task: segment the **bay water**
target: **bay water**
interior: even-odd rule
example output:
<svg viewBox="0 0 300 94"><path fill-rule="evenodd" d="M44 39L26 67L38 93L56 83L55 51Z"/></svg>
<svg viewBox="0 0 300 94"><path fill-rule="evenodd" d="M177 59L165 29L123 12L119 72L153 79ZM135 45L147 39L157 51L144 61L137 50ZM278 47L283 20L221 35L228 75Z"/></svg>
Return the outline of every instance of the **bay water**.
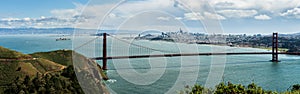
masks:
<svg viewBox="0 0 300 94"><path fill-rule="evenodd" d="M195 56L173 57L148 58L132 59L128 59L108 60L108 70L106 71L108 76L111 80L105 81L106 85L113 93L131 93L129 94L136 93L175 93L184 90L185 85L191 86L194 84L198 84L210 86L216 83L230 81L231 83L247 85L253 82L265 89L269 90L284 91L288 89L291 85L300 83L300 56L290 55L279 55L279 60L282 62L275 63L268 61L271 59L271 55L229 55L225 56ZM244 48L221 46L203 45L180 43L176 43L160 41L155 41L139 40L131 41L131 43L137 44L154 49L162 50L167 52L152 51L149 49L139 47L131 46L125 43L108 38L108 56L123 56L132 55L155 54L178 53L208 52L212 52L213 50L224 49L225 52L266 52L267 50L252 48ZM56 41L56 39L62 37L57 35L0 35L0 46L15 50L26 54L64 49L73 49L74 45L74 40L76 40L75 42L85 42L96 37L93 36L79 36L75 39L63 41ZM91 55L84 50L79 50L80 53L89 57L95 57L102 56L102 39L100 38L95 40L93 46L86 47L87 49L95 48L94 55ZM101 65L102 65L102 61L96 61ZM215 70L219 70L215 74L213 74ZM73 36L67 36L71 38Z"/></svg>

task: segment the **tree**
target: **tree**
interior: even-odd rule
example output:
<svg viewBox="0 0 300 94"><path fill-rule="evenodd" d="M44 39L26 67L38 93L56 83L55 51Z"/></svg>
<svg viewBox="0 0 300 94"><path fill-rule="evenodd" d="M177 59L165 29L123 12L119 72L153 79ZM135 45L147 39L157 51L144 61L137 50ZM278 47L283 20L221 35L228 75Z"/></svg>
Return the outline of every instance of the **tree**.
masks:
<svg viewBox="0 0 300 94"><path fill-rule="evenodd" d="M299 91L300 89L300 84L296 84L294 85L293 85L291 90L294 91Z"/></svg>
<svg viewBox="0 0 300 94"><path fill-rule="evenodd" d="M27 74L26 77L25 76L23 84L28 85L29 87L30 83L30 78Z"/></svg>

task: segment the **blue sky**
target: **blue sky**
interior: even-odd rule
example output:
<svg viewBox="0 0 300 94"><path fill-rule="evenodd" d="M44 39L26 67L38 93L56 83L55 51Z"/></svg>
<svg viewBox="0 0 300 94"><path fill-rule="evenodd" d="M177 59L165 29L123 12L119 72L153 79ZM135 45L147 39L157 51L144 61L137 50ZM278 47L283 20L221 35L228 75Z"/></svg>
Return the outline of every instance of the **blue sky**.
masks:
<svg viewBox="0 0 300 94"><path fill-rule="evenodd" d="M179 28L183 28L183 30L193 32L199 32L218 31L222 29L225 33L242 33L252 34L259 33L268 34L273 32L290 33L300 32L300 13L299 0L220 0L126 0L125 2L121 2L121 0L6 0L0 2L0 28L22 28L26 27L43 28L56 28L69 27L95 29L119 29L137 31L153 30L168 31L175 31Z"/></svg>
<svg viewBox="0 0 300 94"><path fill-rule="evenodd" d="M72 3L78 2L76 3L83 3L83 4L87 2L87 0L2 0L0 4L0 16L1 18L6 17L19 17L17 18L31 17L50 16L52 16L51 15L50 11L54 9L68 9L77 7Z"/></svg>

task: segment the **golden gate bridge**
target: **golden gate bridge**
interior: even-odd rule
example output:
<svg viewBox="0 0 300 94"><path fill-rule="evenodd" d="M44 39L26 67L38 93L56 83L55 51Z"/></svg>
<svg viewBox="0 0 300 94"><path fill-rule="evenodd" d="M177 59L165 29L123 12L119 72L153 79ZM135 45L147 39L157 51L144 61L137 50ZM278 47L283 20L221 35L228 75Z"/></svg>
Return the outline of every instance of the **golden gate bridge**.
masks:
<svg viewBox="0 0 300 94"><path fill-rule="evenodd" d="M102 60L102 68L103 70L107 70L107 60L112 59L119 59L138 58L145 58L164 57L169 57L188 56L201 56L220 55L245 55L264 54L272 54L272 59L269 61L274 62L280 62L278 59L278 54L287 54L300 55L300 52L278 52L278 33L273 33L272 40L272 52L222 52L204 53L181 53L163 54L145 55L139 55L121 56L107 56L107 38L108 34L107 33L103 33L103 42L102 57L98 57L90 58L92 60ZM111 36L113 38L131 45L143 48L154 51L166 52L170 52L168 51L166 51L152 48L136 44ZM90 42L94 41L96 39L94 39L74 49L76 49L82 47L82 46L87 44ZM97 36L96 40L98 38Z"/></svg>

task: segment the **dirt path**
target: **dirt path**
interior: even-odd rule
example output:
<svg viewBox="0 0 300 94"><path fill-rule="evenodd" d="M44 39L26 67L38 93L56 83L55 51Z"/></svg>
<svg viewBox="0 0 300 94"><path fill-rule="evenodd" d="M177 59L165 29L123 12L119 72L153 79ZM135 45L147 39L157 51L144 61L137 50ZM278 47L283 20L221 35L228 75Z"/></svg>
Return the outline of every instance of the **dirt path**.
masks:
<svg viewBox="0 0 300 94"><path fill-rule="evenodd" d="M62 67L56 70L53 70L45 72L44 75L47 75L45 74L56 72L62 70L66 68L66 66L62 66Z"/></svg>
<svg viewBox="0 0 300 94"><path fill-rule="evenodd" d="M32 60L36 60L34 58L28 59L6 59L0 58L0 62L5 62L18 61L23 61Z"/></svg>
<svg viewBox="0 0 300 94"><path fill-rule="evenodd" d="M38 58L22 59L8 59L0 58L0 62L7 62L20 61L24 61L37 60ZM49 73L57 72L58 71L62 70L66 68L66 66L61 66L59 69L47 71L39 62L38 64L43 67L46 72L43 74L45 75Z"/></svg>

